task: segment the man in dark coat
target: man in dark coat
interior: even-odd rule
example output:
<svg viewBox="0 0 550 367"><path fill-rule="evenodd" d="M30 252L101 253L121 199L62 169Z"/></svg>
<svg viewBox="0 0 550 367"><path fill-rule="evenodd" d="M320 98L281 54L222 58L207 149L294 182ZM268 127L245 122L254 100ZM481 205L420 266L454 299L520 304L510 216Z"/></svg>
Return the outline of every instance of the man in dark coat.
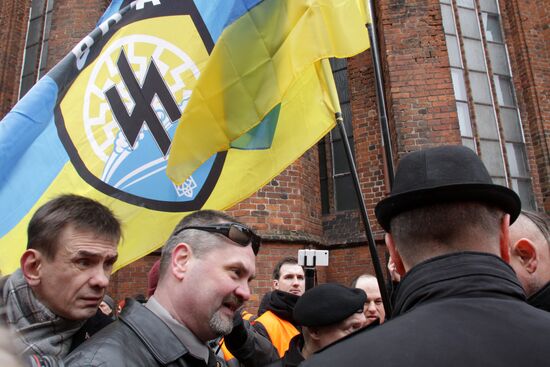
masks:
<svg viewBox="0 0 550 367"><path fill-rule="evenodd" d="M295 321L302 326L302 333L294 337L290 342L289 348L283 357L277 361L269 365L269 367L291 367L298 366L302 361L310 356L315 352L348 335L360 329L366 325L367 321L363 308L367 298L365 292L361 289L351 288L335 283L325 283L312 288L305 292L297 302L293 312Z"/></svg>
<svg viewBox="0 0 550 367"><path fill-rule="evenodd" d="M144 305L129 298L118 320L109 325L80 346L65 359L65 366L176 366L211 367L224 365L207 346L208 341L231 332L235 313L250 296L249 283L255 274L255 257L260 247L260 239L248 228L222 212L206 210L196 212L186 217L179 223L163 248L161 259L158 285L153 295Z"/></svg>
<svg viewBox="0 0 550 367"><path fill-rule="evenodd" d="M485 167L477 155L466 147L445 146L412 153L403 157L399 164L391 194L377 205L375 212L379 223L387 231L386 244L399 272L403 277L397 293L393 318L379 327L362 331L343 339L305 361L302 366L431 366L459 367L516 366L542 367L549 365L550 314L526 304L523 290L513 270L508 264L509 223L514 221L520 213L521 204L518 196L506 187L494 185Z"/></svg>
<svg viewBox="0 0 550 367"><path fill-rule="evenodd" d="M510 249L511 265L517 273L519 279L523 286L528 297L528 303L536 307L550 312L550 251L549 234L550 234L548 217L543 213L536 213L525 211L522 212L518 219L510 228Z"/></svg>

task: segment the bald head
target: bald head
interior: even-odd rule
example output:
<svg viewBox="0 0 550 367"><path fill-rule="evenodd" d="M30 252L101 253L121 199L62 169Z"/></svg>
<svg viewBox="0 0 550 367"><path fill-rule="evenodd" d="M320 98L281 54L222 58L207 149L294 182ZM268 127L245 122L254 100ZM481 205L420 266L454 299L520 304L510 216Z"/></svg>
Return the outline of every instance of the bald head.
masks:
<svg viewBox="0 0 550 367"><path fill-rule="evenodd" d="M366 318L366 325L370 324L376 320L383 324L385 317L385 312L380 290L377 279L375 276L368 274L363 274L356 278L352 283L352 287L356 288L363 289L367 295L367 299L364 308L364 314Z"/></svg>
<svg viewBox="0 0 550 367"><path fill-rule="evenodd" d="M548 218L543 214L523 211L514 224L510 226L510 264L514 269L528 296L532 295L550 281L550 251Z"/></svg>

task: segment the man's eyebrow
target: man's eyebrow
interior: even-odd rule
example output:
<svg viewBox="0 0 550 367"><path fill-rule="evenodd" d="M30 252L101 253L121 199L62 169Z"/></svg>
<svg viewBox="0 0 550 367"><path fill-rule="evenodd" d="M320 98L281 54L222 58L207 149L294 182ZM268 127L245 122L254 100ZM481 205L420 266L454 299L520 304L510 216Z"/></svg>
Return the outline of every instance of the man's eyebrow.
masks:
<svg viewBox="0 0 550 367"><path fill-rule="evenodd" d="M236 262L227 265L228 268L237 267L249 273L253 274L251 278L250 278L251 280L255 278L257 276L251 272L249 272L249 270L245 264L244 262L239 260L240 261L234 261Z"/></svg>
<svg viewBox="0 0 550 367"><path fill-rule="evenodd" d="M76 253L76 257L102 257L103 253L90 251L86 250L78 250ZM105 256L109 259L113 259L116 261L117 257L118 259L118 254L112 256L111 255L107 256Z"/></svg>

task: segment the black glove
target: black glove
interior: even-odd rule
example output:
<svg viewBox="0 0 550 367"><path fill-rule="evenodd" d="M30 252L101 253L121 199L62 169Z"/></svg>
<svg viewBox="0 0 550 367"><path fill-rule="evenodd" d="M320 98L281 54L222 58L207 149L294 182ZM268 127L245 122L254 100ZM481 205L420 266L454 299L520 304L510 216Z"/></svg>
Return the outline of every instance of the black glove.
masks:
<svg viewBox="0 0 550 367"><path fill-rule="evenodd" d="M247 331L242 317L240 312L235 312L233 322L233 328L230 334L226 335L224 339L227 346L232 349L239 349L245 342L247 338Z"/></svg>

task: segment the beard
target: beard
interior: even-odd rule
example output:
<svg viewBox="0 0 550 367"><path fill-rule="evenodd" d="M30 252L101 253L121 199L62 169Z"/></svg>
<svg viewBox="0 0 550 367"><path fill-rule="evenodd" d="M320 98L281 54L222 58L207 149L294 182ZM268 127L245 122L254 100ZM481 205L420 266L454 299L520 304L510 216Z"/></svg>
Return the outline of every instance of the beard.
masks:
<svg viewBox="0 0 550 367"><path fill-rule="evenodd" d="M211 329L217 336L228 335L232 331L233 327L233 320L228 318L224 315L218 309L212 316L209 321L209 325Z"/></svg>
<svg viewBox="0 0 550 367"><path fill-rule="evenodd" d="M216 335L220 336L229 334L233 328L233 318L229 318L220 311L222 310L217 310L212 316L209 321L209 325L211 329ZM239 308L243 305L243 301L234 295L231 295L223 299L222 305L229 304L235 308ZM238 310L234 312L239 312Z"/></svg>

